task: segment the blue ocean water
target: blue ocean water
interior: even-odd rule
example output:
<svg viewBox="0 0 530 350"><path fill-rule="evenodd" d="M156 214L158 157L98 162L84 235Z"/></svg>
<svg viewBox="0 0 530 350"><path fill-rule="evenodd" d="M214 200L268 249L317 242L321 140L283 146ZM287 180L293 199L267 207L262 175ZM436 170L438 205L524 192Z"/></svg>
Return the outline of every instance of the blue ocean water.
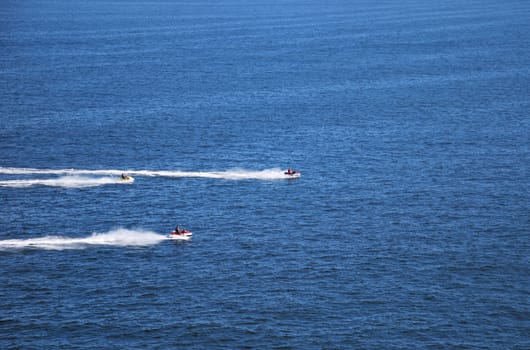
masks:
<svg viewBox="0 0 530 350"><path fill-rule="evenodd" d="M0 6L0 348L9 349L223 348L228 349L530 349L530 117L530 3L523 1L268 1L23 1L4 0ZM190 241L169 241L164 236L178 224L194 231ZM287 179L283 172L289 166L303 173L299 179ZM119 183L122 171L135 176L134 184Z"/></svg>

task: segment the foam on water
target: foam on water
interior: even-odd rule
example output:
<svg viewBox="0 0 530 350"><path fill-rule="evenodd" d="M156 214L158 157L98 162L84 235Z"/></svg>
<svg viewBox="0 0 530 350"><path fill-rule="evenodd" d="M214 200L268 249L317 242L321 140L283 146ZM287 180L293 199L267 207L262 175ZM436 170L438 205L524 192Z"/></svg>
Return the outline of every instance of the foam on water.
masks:
<svg viewBox="0 0 530 350"><path fill-rule="evenodd" d="M6 174L11 175L22 174L26 175L35 174L60 175L116 175L118 176L125 172L122 170L115 170L111 169L103 170L94 170L72 169L48 169L26 168L4 167L0 167L0 174Z"/></svg>
<svg viewBox="0 0 530 350"><path fill-rule="evenodd" d="M273 180L290 178L291 177L283 173L286 171L279 168L273 168L262 170L233 169L224 171L191 171L169 170L128 170L106 169L99 170L77 169L46 169L24 168L0 167L0 174L16 175L17 174L38 174L61 175L109 175L118 176L124 173L135 176L156 177L183 178L188 177L233 180L245 180L249 179L262 180Z"/></svg>
<svg viewBox="0 0 530 350"><path fill-rule="evenodd" d="M131 182L120 181L119 178L109 177L101 177L97 178L74 175L72 176L64 176L52 179L21 179L0 181L0 187L6 187L25 188L35 186L46 186L70 188L75 188L92 187L113 184L130 184Z"/></svg>
<svg viewBox="0 0 530 350"><path fill-rule="evenodd" d="M87 237L78 238L72 237L51 235L37 238L0 240L0 250L24 249L31 248L51 250L80 249L85 249L92 246L148 246L157 244L168 239L164 236L151 231L141 230L132 230L120 228L103 233L94 233Z"/></svg>

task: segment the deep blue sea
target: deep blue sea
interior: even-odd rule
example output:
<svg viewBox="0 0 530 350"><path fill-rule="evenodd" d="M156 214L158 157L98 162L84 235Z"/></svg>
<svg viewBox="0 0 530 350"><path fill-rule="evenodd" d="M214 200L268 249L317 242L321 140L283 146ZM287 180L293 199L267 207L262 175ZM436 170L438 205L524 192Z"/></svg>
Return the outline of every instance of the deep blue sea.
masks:
<svg viewBox="0 0 530 350"><path fill-rule="evenodd" d="M137 1L127 0L65 1L3 0L0 5L0 349L530 349L530 1L472 1L259 0ZM165 235L178 224L194 232L190 240L168 240ZM289 167L301 172L301 178L291 179L283 173ZM121 172L134 176L134 184L119 181Z"/></svg>

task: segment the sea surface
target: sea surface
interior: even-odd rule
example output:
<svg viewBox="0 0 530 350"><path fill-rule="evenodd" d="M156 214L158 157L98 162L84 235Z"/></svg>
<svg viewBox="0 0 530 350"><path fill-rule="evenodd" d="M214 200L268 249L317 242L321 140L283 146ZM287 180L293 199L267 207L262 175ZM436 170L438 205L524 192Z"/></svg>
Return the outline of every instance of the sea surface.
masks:
<svg viewBox="0 0 530 350"><path fill-rule="evenodd" d="M292 0L160 1L25 1L3 0L0 5L0 349L530 349L530 1L419 1ZM194 232L190 240L167 240L166 235L178 224ZM302 173L296 180L283 173L290 167ZM122 172L134 176L133 184L118 181Z"/></svg>

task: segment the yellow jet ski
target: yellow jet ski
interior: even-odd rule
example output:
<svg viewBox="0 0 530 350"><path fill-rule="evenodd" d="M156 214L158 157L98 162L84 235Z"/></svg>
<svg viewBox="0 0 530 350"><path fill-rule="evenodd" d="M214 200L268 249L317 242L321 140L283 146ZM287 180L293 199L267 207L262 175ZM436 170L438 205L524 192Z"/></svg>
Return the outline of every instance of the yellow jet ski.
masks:
<svg viewBox="0 0 530 350"><path fill-rule="evenodd" d="M134 178L132 176L124 174L122 174L119 179L120 182L128 183L132 183L134 182Z"/></svg>

